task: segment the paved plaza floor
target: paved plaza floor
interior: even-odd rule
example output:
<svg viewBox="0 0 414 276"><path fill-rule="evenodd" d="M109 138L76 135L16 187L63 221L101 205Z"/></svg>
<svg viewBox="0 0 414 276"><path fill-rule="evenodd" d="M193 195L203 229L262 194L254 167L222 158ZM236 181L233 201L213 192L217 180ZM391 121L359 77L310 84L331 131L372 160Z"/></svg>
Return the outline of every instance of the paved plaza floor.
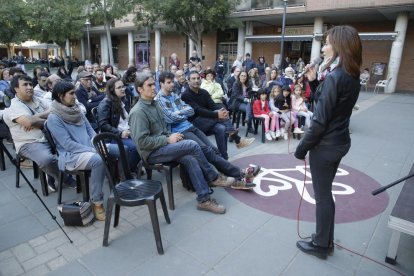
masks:
<svg viewBox="0 0 414 276"><path fill-rule="evenodd" d="M307 236L314 232L314 207L310 185L306 185L298 223L297 215L303 183L303 164L288 154L294 150L299 140L283 140L261 143L260 135L256 135L256 140L252 146L238 151L234 144L229 144L229 153L232 161L243 166L253 162L263 166L264 170L255 181L259 186L251 192L214 189L214 197L228 209L225 215L216 215L196 209L195 194L183 189L177 170L174 175L174 193L176 208L170 212L171 224L166 224L159 205L158 212L162 239L165 253L158 256L147 207L121 208L119 227L110 229L108 247L102 247L104 222L96 222L88 227L64 227L74 243L70 243L23 180L19 189L15 188L15 171L10 162L6 161L6 171L0 172L0 275L209 275L396 275L400 274L372 261L337 246L333 255L324 260L304 254L296 248L297 235ZM411 121L414 116L414 95L397 93L392 95L361 92L358 102L360 109L354 112L351 119L352 148L343 160L337 175L335 199L337 203L335 237L336 243L383 264L391 235L388 219L402 186L397 185L375 198L370 194L371 190L387 184L408 174L414 162L414 128ZM414 237L403 234L399 243L397 264L391 267L406 275L414 275ZM56 217L58 222L63 224L56 207L57 193L45 197L41 196ZM64 190L63 199L68 202L81 198L81 194L77 194L72 190ZM38 180L34 179L31 169L24 169L25 173L41 194ZM159 173L154 171L153 178L162 181L166 193L165 178ZM244 134L245 126L239 131Z"/></svg>

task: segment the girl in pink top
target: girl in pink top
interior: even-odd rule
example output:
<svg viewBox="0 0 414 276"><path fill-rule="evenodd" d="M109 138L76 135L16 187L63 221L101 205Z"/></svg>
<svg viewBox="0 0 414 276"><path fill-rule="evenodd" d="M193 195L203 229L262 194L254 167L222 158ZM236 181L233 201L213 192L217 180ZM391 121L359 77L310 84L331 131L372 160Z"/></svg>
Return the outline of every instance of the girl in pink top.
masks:
<svg viewBox="0 0 414 276"><path fill-rule="evenodd" d="M305 127L309 129L311 119L313 115L313 113L309 111L306 105L305 100L303 96L303 92L302 87L298 84L296 84L294 90L294 94L291 95L292 111L296 113L297 116L304 116L305 118Z"/></svg>
<svg viewBox="0 0 414 276"><path fill-rule="evenodd" d="M261 88L258 92L259 96L260 94L260 99L254 101L253 106L253 113L254 117L260 117L264 118L265 134L266 139L270 141L280 136L279 123L279 114L270 110L269 105L267 98L266 90Z"/></svg>

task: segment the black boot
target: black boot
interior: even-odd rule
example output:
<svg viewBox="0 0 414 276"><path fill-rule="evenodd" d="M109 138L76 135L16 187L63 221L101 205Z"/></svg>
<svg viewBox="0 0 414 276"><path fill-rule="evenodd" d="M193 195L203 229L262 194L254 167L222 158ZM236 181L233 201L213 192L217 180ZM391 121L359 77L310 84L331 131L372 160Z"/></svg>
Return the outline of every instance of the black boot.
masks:
<svg viewBox="0 0 414 276"><path fill-rule="evenodd" d="M312 241L298 241L296 244L299 249L303 252L307 254L313 255L321 259L327 259L328 253L328 248L326 247L321 247L313 243L315 242Z"/></svg>

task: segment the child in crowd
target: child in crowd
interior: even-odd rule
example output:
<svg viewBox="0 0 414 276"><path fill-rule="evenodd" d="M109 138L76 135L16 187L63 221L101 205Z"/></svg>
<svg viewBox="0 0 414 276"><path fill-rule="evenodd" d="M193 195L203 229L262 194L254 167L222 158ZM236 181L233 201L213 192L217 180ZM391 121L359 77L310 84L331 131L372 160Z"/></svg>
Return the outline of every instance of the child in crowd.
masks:
<svg viewBox="0 0 414 276"><path fill-rule="evenodd" d="M305 127L309 129L311 119L313 115L313 113L309 111L306 105L305 100L303 93L302 87L298 84L294 86L294 94L291 95L292 111L296 113L297 116L304 116L305 118Z"/></svg>
<svg viewBox="0 0 414 276"><path fill-rule="evenodd" d="M298 128L298 124L296 118L296 113L291 111L291 100L290 93L291 91L289 85L282 87L282 92L274 98L274 102L270 104L271 110L279 113L281 118L285 123L284 128L281 128L281 134L286 141L288 138L288 131L290 126L294 126L294 130L293 133L300 134L305 133L300 129Z"/></svg>
<svg viewBox="0 0 414 276"><path fill-rule="evenodd" d="M258 92L260 99L255 100L253 104L253 113L254 117L260 117L264 118L265 134L266 139L270 141L280 136L279 123L279 114L276 112L270 110L269 105L267 98L266 89L260 89Z"/></svg>

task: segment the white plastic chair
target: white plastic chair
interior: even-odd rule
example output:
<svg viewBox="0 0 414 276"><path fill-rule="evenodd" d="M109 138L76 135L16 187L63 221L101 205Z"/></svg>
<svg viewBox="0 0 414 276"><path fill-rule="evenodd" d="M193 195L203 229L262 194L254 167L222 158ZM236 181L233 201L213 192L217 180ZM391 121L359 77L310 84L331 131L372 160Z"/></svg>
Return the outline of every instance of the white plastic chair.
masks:
<svg viewBox="0 0 414 276"><path fill-rule="evenodd" d="M385 91L388 85L392 78L390 78L386 80L379 80L376 85L374 90L373 93L379 92L380 88L383 88L385 93Z"/></svg>
<svg viewBox="0 0 414 276"><path fill-rule="evenodd" d="M365 87L365 91L367 92L367 89L368 79L361 79L360 82L361 88L364 87Z"/></svg>

